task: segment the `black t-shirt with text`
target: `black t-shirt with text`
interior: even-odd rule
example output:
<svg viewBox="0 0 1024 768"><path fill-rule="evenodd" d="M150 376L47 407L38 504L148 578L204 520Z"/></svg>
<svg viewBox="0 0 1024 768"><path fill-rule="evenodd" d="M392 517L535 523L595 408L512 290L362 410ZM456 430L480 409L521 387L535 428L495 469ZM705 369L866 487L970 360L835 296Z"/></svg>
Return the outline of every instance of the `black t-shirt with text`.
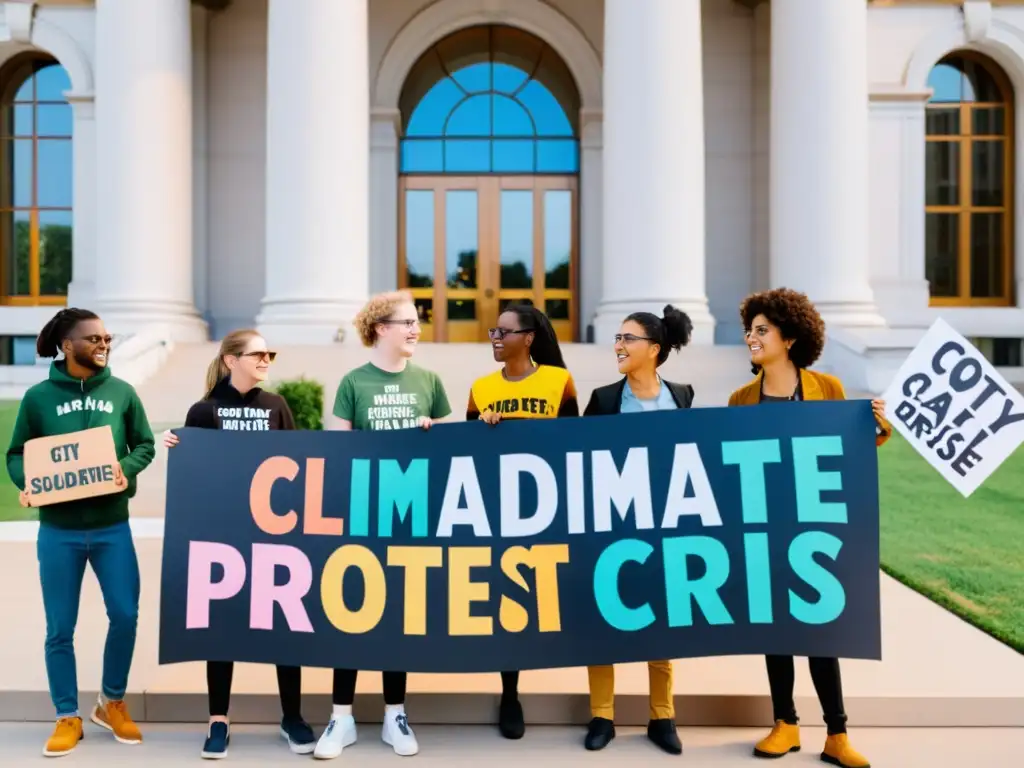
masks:
<svg viewBox="0 0 1024 768"><path fill-rule="evenodd" d="M184 426L233 431L256 432L274 430L295 430L294 419L286 400L279 395L255 388L242 395L232 386L226 377L215 386L209 397L193 404L187 414Z"/></svg>

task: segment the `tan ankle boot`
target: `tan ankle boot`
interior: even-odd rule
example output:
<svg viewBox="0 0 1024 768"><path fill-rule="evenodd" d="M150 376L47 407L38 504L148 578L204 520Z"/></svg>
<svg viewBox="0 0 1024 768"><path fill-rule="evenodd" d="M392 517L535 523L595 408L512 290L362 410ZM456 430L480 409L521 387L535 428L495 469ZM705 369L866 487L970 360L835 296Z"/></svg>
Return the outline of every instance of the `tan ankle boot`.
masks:
<svg viewBox="0 0 1024 768"><path fill-rule="evenodd" d="M821 761L843 768L871 768L868 760L851 746L847 734L828 735L821 757Z"/></svg>
<svg viewBox="0 0 1024 768"><path fill-rule="evenodd" d="M766 758L776 758L781 757L791 752L800 752L799 726L789 724L782 720L778 720L769 735L756 744L754 751L754 756Z"/></svg>

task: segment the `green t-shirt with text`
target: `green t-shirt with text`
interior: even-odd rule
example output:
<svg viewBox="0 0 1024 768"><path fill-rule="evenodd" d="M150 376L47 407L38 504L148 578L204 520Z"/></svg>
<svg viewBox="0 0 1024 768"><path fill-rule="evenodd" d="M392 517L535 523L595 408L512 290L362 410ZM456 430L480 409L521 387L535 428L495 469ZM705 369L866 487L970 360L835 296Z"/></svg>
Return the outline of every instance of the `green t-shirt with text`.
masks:
<svg viewBox="0 0 1024 768"><path fill-rule="evenodd" d="M395 373L382 370L370 362L349 372L339 383L332 413L337 417L351 422L353 429L374 431L410 428L415 427L419 418L441 419L450 414L451 410L442 382L437 374L410 364L401 372Z"/></svg>

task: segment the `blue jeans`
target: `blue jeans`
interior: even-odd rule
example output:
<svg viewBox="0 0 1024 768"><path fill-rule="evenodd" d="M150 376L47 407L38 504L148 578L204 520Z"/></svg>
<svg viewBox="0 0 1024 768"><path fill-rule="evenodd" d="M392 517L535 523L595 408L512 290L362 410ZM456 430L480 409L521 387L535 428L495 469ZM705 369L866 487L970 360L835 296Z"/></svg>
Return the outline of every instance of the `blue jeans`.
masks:
<svg viewBox="0 0 1024 768"><path fill-rule="evenodd" d="M73 639L79 611L81 586L87 562L91 564L102 591L109 623L103 660L102 693L108 700L120 700L124 697L136 639L140 585L138 562L129 524L124 522L107 527L88 530L63 529L44 524L40 525L37 542L37 550L46 622L45 658L51 696L58 718L78 714L78 683Z"/></svg>

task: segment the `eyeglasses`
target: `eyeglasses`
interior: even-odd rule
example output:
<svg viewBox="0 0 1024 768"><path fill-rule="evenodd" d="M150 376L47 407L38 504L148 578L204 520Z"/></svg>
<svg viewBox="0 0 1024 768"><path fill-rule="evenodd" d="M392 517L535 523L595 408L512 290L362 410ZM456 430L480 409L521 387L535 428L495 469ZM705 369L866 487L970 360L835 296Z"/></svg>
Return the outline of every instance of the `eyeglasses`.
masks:
<svg viewBox="0 0 1024 768"><path fill-rule="evenodd" d="M656 340L646 337L638 336L631 334L615 334L614 339L615 343L623 342L628 344L637 341L642 340L652 342Z"/></svg>
<svg viewBox="0 0 1024 768"><path fill-rule="evenodd" d="M420 322L418 318L414 319L406 319L392 320L390 319L381 321L381 324L388 325L396 325L400 326L404 325L407 329L411 329L419 324Z"/></svg>
<svg viewBox="0 0 1024 768"><path fill-rule="evenodd" d="M251 352L244 353L239 357L249 357L263 361L273 363L276 358L277 353L273 351L253 351Z"/></svg>
<svg viewBox="0 0 1024 768"><path fill-rule="evenodd" d="M510 334L524 334L533 332L534 329L523 329L515 330L497 327L499 328L491 328L487 331L490 338L499 340L503 339Z"/></svg>
<svg viewBox="0 0 1024 768"><path fill-rule="evenodd" d="M746 329L742 332L745 340L755 333L758 337L763 338L767 336L771 331L771 327L762 325L754 329Z"/></svg>
<svg viewBox="0 0 1024 768"><path fill-rule="evenodd" d="M97 334L97 335L82 336L71 340L74 341L84 341L93 345L98 345L102 342L109 347L112 342L112 337L110 334L103 336Z"/></svg>

